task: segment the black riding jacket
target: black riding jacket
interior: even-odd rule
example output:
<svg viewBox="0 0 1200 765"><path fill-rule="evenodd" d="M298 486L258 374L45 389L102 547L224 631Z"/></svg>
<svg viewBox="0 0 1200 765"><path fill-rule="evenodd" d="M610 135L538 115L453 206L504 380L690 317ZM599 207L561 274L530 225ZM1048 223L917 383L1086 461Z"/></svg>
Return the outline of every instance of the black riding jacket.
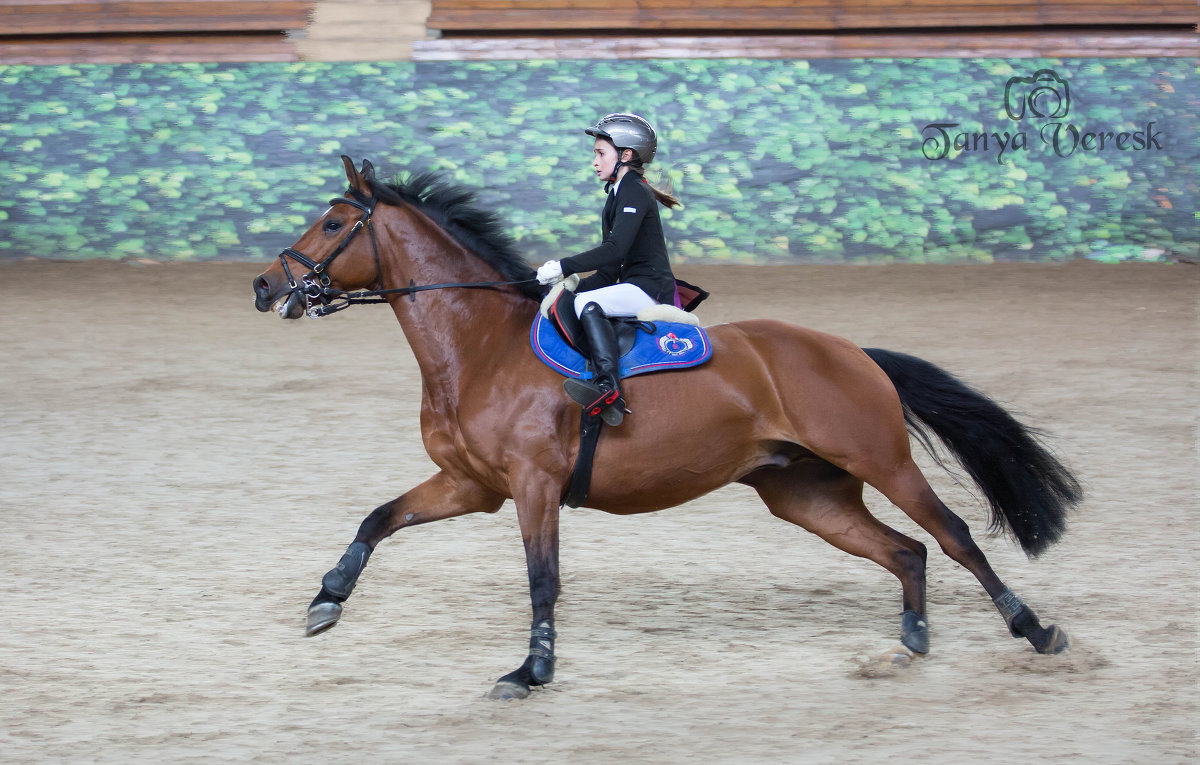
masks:
<svg viewBox="0 0 1200 765"><path fill-rule="evenodd" d="M597 247L559 261L564 276L595 270L595 274L581 280L576 293L621 283L631 283L641 288L647 295L661 303L672 304L674 300L675 280L669 263L657 199L642 177L634 172L626 172L614 193L610 193L602 214L602 243Z"/></svg>

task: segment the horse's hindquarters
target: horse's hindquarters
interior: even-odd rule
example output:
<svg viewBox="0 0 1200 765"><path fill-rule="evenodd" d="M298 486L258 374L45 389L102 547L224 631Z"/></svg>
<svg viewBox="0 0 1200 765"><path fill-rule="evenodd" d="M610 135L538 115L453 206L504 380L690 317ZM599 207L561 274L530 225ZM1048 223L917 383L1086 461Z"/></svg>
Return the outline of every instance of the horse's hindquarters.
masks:
<svg viewBox="0 0 1200 765"><path fill-rule="evenodd" d="M877 365L858 348L842 338L773 321L752 321L712 327L713 359L697 369L632 378L622 383L632 412L620 429L607 429L601 436L588 506L619 513L648 512L688 501L763 468L785 466L800 459L823 460L869 483L882 479L889 469L910 459L908 436L896 390Z"/></svg>

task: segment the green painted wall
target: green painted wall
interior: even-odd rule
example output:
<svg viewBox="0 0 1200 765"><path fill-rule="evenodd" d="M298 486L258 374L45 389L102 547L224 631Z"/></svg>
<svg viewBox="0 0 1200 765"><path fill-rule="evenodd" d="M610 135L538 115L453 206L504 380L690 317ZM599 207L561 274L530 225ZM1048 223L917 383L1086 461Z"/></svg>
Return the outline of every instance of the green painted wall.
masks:
<svg viewBox="0 0 1200 765"><path fill-rule="evenodd" d="M665 215L676 262L953 262L1166 259L1200 254L1198 193L1200 68L1196 59L948 60L713 60L484 62L0 67L0 258L36 256L57 258L264 259L288 245L344 186L338 154L370 158L382 173L433 167L480 191L481 200L498 211L533 261L568 254L595 244L603 192L590 171L590 141L580 130L608 111L638 110L660 129L659 166L686 206ZM1058 80L1031 81L1038 69L1052 69Z"/></svg>

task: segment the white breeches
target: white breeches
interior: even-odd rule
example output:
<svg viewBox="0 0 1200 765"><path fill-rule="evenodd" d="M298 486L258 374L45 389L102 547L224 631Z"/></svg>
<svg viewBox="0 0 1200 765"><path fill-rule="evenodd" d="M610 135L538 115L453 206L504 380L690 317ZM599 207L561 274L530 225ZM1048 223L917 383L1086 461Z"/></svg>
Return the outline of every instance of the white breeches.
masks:
<svg viewBox="0 0 1200 765"><path fill-rule="evenodd" d="M621 283L579 293L574 298L574 310L578 316L589 302L597 302L608 316L635 316L643 309L657 305L656 301L649 297L641 288L629 283Z"/></svg>

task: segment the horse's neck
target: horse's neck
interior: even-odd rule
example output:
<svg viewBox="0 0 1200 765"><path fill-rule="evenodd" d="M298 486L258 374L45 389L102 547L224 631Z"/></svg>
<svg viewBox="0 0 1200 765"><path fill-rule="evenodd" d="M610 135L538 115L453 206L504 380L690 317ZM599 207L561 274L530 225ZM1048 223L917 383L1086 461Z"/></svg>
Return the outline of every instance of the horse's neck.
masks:
<svg viewBox="0 0 1200 765"><path fill-rule="evenodd" d="M456 402L462 387L471 383L471 377L487 368L491 359L510 350L525 333L521 328L523 321L526 331L537 306L508 289L466 288L444 288L393 297L391 303L420 367L426 389L446 402ZM504 278L485 262L462 249L460 245L422 216L417 216L425 225L410 226L398 237L392 237L393 247L389 248L381 241L381 269L386 288L407 287L410 279L418 285L500 281Z"/></svg>

